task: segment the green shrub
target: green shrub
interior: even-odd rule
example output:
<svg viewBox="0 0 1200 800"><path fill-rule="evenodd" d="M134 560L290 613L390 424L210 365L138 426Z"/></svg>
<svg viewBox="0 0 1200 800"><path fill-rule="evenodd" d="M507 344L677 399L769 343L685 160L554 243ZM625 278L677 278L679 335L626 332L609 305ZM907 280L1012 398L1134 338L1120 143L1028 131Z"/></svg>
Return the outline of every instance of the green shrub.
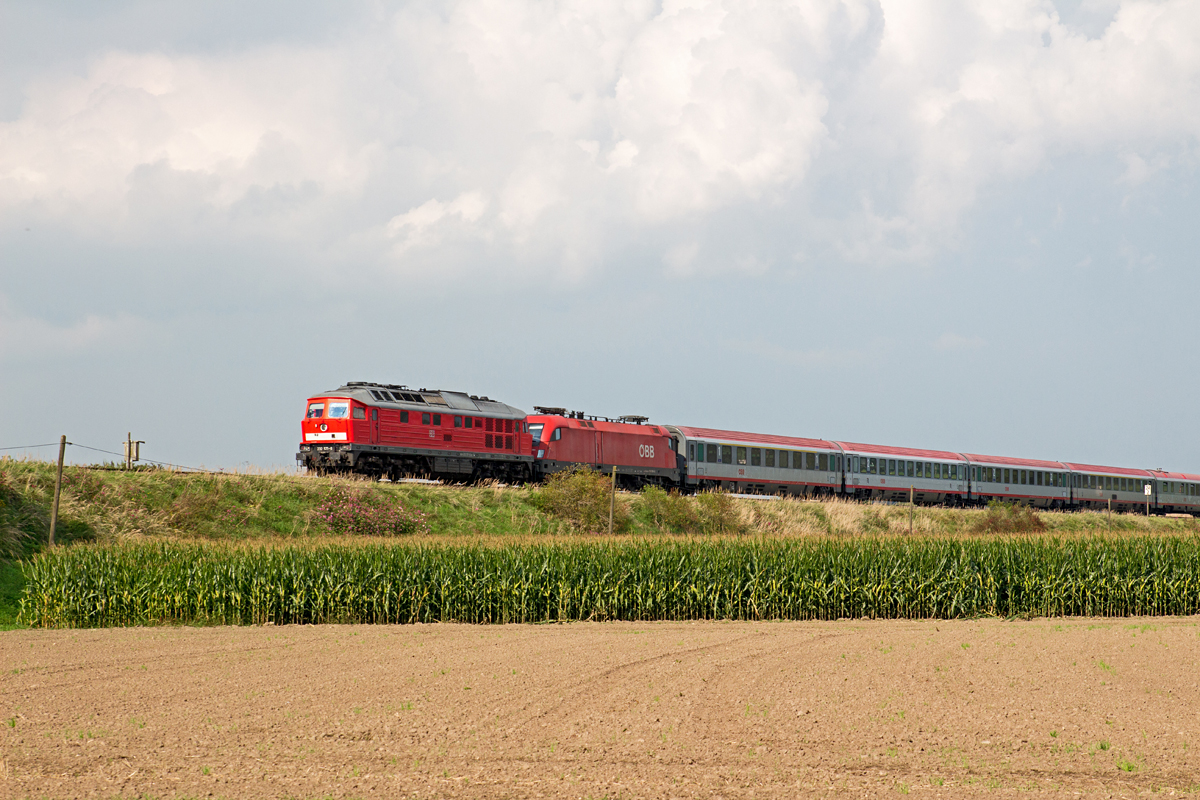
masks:
<svg viewBox="0 0 1200 800"><path fill-rule="evenodd" d="M607 532L612 490L612 478L588 467L584 466L551 474L547 479L543 487L535 492L532 499L534 505L543 512L562 520L578 531L588 533ZM629 514L623 503L617 502L613 511L613 532L626 530L629 523Z"/></svg>
<svg viewBox="0 0 1200 800"><path fill-rule="evenodd" d="M407 535L428 533L429 527L425 514L405 509L398 500L389 503L378 494L346 486L337 486L331 491L326 499L316 510L316 517L334 534L382 536Z"/></svg>
<svg viewBox="0 0 1200 800"><path fill-rule="evenodd" d="M736 506L728 493L718 490L703 492L695 496L702 533L740 533L744 531L744 525L740 520Z"/></svg>
<svg viewBox="0 0 1200 800"><path fill-rule="evenodd" d="M668 492L657 486L648 486L643 488L640 494L639 503L650 524L657 528L674 532L698 532L701 527L700 516L692 500L674 491Z"/></svg>

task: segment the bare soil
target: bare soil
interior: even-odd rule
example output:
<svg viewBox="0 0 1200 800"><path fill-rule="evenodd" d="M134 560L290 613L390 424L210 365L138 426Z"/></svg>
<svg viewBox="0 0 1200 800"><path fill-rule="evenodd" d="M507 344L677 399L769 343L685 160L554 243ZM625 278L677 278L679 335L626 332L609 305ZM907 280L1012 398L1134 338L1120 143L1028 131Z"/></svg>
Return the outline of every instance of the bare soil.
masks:
<svg viewBox="0 0 1200 800"><path fill-rule="evenodd" d="M0 632L0 797L493 797L634 798L924 795L1123 796L1200 792L1200 618L1107 620L589 624L522 626L174 628Z"/></svg>

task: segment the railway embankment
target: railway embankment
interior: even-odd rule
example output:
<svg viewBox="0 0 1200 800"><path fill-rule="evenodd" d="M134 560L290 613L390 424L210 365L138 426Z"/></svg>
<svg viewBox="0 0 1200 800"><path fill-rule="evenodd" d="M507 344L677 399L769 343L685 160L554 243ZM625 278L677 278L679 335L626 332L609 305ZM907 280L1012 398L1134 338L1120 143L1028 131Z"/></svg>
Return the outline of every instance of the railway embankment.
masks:
<svg viewBox="0 0 1200 800"><path fill-rule="evenodd" d="M1004 506L981 509L930 508L846 502L743 498L712 494L681 498L652 488L639 493L618 492L613 502L604 476L584 473L563 476L546 486L459 486L276 474L220 474L73 466L65 469L54 555L46 554L55 469L48 462L0 460L0 625L29 624L31 617L16 618L35 565L99 558L95 550L126 553L158 544L167 547L120 559L140 592L154 591L136 576L157 559L187 558L212 563L213 559L244 563L247 551L279 550L297 554L332 548L341 553L371 547L386 561L389 548L416 548L448 569L486 570L487 558L477 563L461 554L491 548L525 554L543 552L550 559L585 559L600 564L614 546L627 555L655 543L679 549L672 557L730 559L756 564L766 557L763 547L841 547L864 542L894 542L871 552L890 554L877 567L895 562L894 547L920 546L927 555L948 542L961 554L985 540L1037 541L1038 560L1051 563L1050 553L1072 541L1085 539L1092 555L1103 560L1104 539L1146 541L1120 558L1134 565L1147 549L1171 547L1174 560L1196 550L1197 520L1120 514L1042 512ZM919 581L928 567L924 557L904 561L910 579ZM693 595L714 579L700 567L692 570ZM71 619L47 624L87 624L80 611ZM1096 577L1108 581L1130 576L1119 570ZM737 583L740 566L719 580ZM83 585L63 587L64 596L83 590ZM573 581L583 577L567 570L559 577ZM1149 541L1166 538L1179 544L1159 545ZM656 549L652 560L671 554ZM613 535L608 537L611 500Z"/></svg>

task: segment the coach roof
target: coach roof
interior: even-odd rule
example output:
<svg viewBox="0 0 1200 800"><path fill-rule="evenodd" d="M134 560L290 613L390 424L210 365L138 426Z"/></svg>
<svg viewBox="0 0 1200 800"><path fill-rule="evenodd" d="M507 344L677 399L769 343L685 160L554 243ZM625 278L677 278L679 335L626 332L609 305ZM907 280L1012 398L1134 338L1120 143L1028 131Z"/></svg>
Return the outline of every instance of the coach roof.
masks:
<svg viewBox="0 0 1200 800"><path fill-rule="evenodd" d="M689 439L715 440L720 443L730 443L795 448L820 449L838 451L833 442L823 440L772 435L703 428L678 426L666 426L672 430L676 430Z"/></svg>
<svg viewBox="0 0 1200 800"><path fill-rule="evenodd" d="M1044 471L1067 471L1068 467L1065 463L1051 461L987 455L964 453L963 455L972 463L977 465L984 464L1008 466L1026 467Z"/></svg>
<svg viewBox="0 0 1200 800"><path fill-rule="evenodd" d="M859 443L839 442L836 443L845 451L849 453L865 453L873 455L887 455L902 456L915 459L931 459L951 461L964 461L963 456L957 453L942 451L887 446Z"/></svg>

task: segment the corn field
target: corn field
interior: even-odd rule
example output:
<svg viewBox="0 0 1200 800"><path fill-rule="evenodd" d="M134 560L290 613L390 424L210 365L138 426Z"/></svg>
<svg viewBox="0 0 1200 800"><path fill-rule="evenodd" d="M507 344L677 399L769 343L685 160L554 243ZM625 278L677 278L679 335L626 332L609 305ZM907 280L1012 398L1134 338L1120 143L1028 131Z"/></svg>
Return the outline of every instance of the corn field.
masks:
<svg viewBox="0 0 1200 800"><path fill-rule="evenodd" d="M41 627L117 626L168 623L232 624L469 622L510 623L621 620L916 618L1034 615L1185 615L1200 612L1200 538L1141 537L1112 539L870 540L692 540L560 543L501 546L393 545L255 548L208 544L164 543L71 547L45 552L22 565L27 579L21 614L24 622Z"/></svg>

